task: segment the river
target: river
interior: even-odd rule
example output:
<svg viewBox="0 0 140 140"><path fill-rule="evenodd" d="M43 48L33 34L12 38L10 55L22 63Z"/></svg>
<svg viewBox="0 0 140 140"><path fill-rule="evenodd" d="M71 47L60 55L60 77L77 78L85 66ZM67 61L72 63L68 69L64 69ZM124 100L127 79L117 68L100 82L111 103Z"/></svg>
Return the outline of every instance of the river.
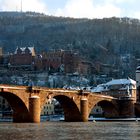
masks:
<svg viewBox="0 0 140 140"><path fill-rule="evenodd" d="M4 122L0 122L0 140L140 140L140 122L85 122L87 123L79 122L61 122L57 121L59 122L42 122L37 124L33 123L20 123Z"/></svg>

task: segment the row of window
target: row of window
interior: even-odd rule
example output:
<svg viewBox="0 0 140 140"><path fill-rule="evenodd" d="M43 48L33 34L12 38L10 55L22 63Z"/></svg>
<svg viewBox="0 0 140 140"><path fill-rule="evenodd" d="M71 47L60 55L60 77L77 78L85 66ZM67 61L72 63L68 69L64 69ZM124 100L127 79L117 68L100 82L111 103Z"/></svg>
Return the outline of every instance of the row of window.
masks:
<svg viewBox="0 0 140 140"><path fill-rule="evenodd" d="M55 108L53 107L55 106L44 106L44 109L50 109L50 110Z"/></svg>
<svg viewBox="0 0 140 140"><path fill-rule="evenodd" d="M54 114L53 110L52 112L45 111L47 112L44 111L42 115L53 115Z"/></svg>

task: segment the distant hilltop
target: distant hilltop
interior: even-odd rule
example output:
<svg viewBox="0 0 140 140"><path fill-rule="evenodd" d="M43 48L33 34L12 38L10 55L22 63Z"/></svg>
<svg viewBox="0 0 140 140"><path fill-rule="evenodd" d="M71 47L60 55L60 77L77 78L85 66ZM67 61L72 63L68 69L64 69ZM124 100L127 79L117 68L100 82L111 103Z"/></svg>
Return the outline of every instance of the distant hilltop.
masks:
<svg viewBox="0 0 140 140"><path fill-rule="evenodd" d="M0 12L0 17L4 17L4 16L8 17L12 17L25 16L46 16L46 15L42 13L32 12L15 12L17 11L13 12L15 11L9 12L11 11L7 12L9 11L2 11L4 12Z"/></svg>

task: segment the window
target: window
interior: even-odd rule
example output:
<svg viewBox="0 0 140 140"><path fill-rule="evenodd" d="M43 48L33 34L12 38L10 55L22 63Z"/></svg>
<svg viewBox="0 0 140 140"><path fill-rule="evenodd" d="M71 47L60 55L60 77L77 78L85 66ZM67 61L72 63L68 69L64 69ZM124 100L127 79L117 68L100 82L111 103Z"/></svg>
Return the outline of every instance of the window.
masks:
<svg viewBox="0 0 140 140"><path fill-rule="evenodd" d="M99 109L96 109L97 114L99 111Z"/></svg>

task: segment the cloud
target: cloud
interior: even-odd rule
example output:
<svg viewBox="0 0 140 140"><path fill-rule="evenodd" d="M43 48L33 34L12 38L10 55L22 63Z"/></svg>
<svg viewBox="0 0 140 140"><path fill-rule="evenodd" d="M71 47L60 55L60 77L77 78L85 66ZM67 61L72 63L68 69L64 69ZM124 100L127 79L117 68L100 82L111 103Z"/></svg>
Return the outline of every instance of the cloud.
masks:
<svg viewBox="0 0 140 140"><path fill-rule="evenodd" d="M95 4L93 0L69 0L66 4L64 8L60 9L61 8L57 9L57 10L55 14L57 16L68 16L78 18L82 18L86 17L91 18L101 18L105 17L120 16L121 12L121 9L112 4L108 3L100 4Z"/></svg>
<svg viewBox="0 0 140 140"><path fill-rule="evenodd" d="M129 3L133 3L137 1L138 0L102 0L103 2L108 3L116 4Z"/></svg>
<svg viewBox="0 0 140 140"><path fill-rule="evenodd" d="M109 4L105 4L107 5L97 5L99 6L95 7L94 12L94 14L95 12L94 17L100 18L107 17L114 17L112 16L120 17L121 15L121 9L115 6L116 5Z"/></svg>
<svg viewBox="0 0 140 140"><path fill-rule="evenodd" d="M22 0L22 10L25 11L31 11L42 12L47 13L47 7L45 3L41 0ZM1 7L0 5L0 10L5 11L16 11L14 10L19 11L21 10L21 0L1 0L0 3Z"/></svg>
<svg viewBox="0 0 140 140"><path fill-rule="evenodd" d="M55 14L55 15L60 16L67 16L80 18L83 17L87 17L92 16L93 6L93 4L91 0L69 0L66 4L64 8L62 9L57 9L56 13Z"/></svg>
<svg viewBox="0 0 140 140"><path fill-rule="evenodd" d="M140 11L137 11L131 14L133 15L131 17L140 19Z"/></svg>

